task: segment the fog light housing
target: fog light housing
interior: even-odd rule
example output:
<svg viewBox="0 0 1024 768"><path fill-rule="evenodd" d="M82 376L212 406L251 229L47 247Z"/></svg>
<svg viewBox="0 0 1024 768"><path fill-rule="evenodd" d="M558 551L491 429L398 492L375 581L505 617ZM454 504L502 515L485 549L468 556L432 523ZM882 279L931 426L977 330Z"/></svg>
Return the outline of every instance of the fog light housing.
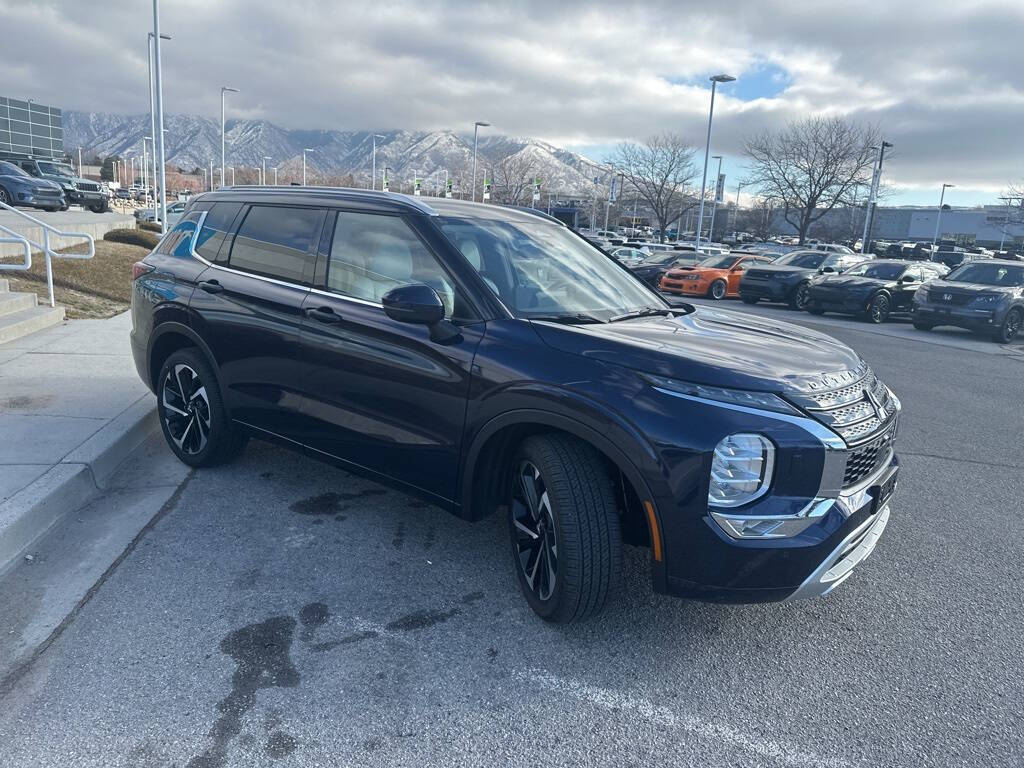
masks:
<svg viewBox="0 0 1024 768"><path fill-rule="evenodd" d="M723 438L714 449L709 485L708 502L710 506L720 508L735 508L751 502L765 493L770 485L775 463L775 446L763 435L739 433Z"/></svg>

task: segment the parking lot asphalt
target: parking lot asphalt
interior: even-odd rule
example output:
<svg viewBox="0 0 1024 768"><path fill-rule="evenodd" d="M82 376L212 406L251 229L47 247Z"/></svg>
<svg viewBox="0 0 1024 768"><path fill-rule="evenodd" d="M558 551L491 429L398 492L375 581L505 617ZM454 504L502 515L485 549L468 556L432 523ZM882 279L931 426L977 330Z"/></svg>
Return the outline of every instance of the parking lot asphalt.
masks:
<svg viewBox="0 0 1024 768"><path fill-rule="evenodd" d="M905 404L899 446L904 469L889 526L877 550L849 581L827 598L786 605L716 606L652 595L645 550L627 548L624 583L617 601L598 619L564 628L537 620L517 591L503 520L464 522L395 491L268 445L253 443L235 465L194 472L171 503L23 677L0 693L0 764L7 766L427 766L561 765L784 766L1019 766L1024 747L1024 675L1019 671L1024 618L1019 575L1024 465L1020 450L1023 356L980 340L920 334L924 341L860 324L729 302L730 308L774 315L822 329L856 347Z"/></svg>

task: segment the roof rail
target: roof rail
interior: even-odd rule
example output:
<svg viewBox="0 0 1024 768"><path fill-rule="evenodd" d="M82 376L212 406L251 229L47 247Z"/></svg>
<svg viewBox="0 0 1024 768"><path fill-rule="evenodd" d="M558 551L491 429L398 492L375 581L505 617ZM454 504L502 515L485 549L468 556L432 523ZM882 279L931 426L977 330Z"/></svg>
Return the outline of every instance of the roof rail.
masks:
<svg viewBox="0 0 1024 768"><path fill-rule="evenodd" d="M438 215L436 210L414 197L398 193L354 188L314 186L303 186L237 185L218 188L218 191L260 191L277 194L329 194L339 192L347 195L371 199L387 200L404 205L418 212L433 216Z"/></svg>
<svg viewBox="0 0 1024 768"><path fill-rule="evenodd" d="M500 207L502 207L518 211L539 217L558 224L564 227L567 226L565 222L551 215L537 209L531 207L505 204L501 204Z"/></svg>

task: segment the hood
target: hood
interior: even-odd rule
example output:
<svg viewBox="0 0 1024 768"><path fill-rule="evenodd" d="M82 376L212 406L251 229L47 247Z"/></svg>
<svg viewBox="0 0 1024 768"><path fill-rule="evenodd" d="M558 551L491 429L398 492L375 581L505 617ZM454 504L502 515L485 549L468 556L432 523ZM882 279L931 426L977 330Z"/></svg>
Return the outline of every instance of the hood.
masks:
<svg viewBox="0 0 1024 768"><path fill-rule="evenodd" d="M676 267L670 270L669 274L676 273L682 273L695 272L702 277L707 278L715 278L728 275L729 270L727 269L693 266L687 266L685 267Z"/></svg>
<svg viewBox="0 0 1024 768"><path fill-rule="evenodd" d="M926 287L933 293L944 292L954 294L967 294L974 295L998 293L1003 294L1015 294L1024 290L1021 286L1000 286L951 281L936 279L927 282Z"/></svg>
<svg viewBox="0 0 1024 768"><path fill-rule="evenodd" d="M853 350L831 337L791 324L763 317L721 309L701 307L686 315L674 317L657 316L610 323L570 326L539 322L534 323L541 338L554 349L656 375L715 386L775 392L796 392L819 391L840 386L851 373L866 371L866 365Z"/></svg>
<svg viewBox="0 0 1024 768"><path fill-rule="evenodd" d="M859 288L867 289L880 287L895 282L889 280L859 276L851 276L835 275L826 277L814 284L829 288L847 289L851 289L855 290Z"/></svg>
<svg viewBox="0 0 1024 768"><path fill-rule="evenodd" d="M759 265L749 267L747 272L771 273L781 275L801 275L818 274L817 268L809 268L786 265L768 264L757 264Z"/></svg>
<svg viewBox="0 0 1024 768"><path fill-rule="evenodd" d="M46 189L61 190L60 185L48 179L17 174L0 174L0 178L8 180L15 183L39 189Z"/></svg>

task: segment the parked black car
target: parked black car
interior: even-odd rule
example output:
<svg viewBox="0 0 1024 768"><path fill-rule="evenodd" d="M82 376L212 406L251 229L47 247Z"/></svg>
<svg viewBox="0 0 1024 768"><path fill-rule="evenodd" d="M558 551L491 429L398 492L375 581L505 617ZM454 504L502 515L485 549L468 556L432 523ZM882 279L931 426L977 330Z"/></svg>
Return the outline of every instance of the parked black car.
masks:
<svg viewBox="0 0 1024 768"><path fill-rule="evenodd" d="M697 252L691 251L664 250L655 252L642 262L627 267L640 281L653 288L657 288L660 284L662 276L670 269L681 266L694 266L697 262Z"/></svg>
<svg viewBox="0 0 1024 768"><path fill-rule="evenodd" d="M133 268L131 345L139 374L157 396L159 419L170 449L184 462L197 468L232 459L252 436L278 442L409 492L471 521L498 512L507 517L512 562L527 602L544 619L569 622L600 610L617 584L623 540L649 545L655 591L719 601L770 601L824 594L843 581L873 549L888 520L898 467L893 448L901 404L855 352L831 338L796 326L718 309L673 308L621 266L548 217L497 206L357 190L287 187L236 187L198 196L153 252Z"/></svg>
<svg viewBox="0 0 1024 768"><path fill-rule="evenodd" d="M67 204L80 205L96 213L103 213L109 209L109 191L104 184L79 177L72 166L54 159L21 156L10 154L0 158L18 166L27 172L30 176L55 183L61 187Z"/></svg>
<svg viewBox="0 0 1024 768"><path fill-rule="evenodd" d="M806 308L810 297L811 278L821 274L841 272L864 259L863 255L848 253L833 253L815 250L801 250L784 255L770 264L751 267L742 276L739 285L739 296L744 303L754 304L763 299L768 301L788 303L791 308L802 310Z"/></svg>
<svg viewBox="0 0 1024 768"><path fill-rule="evenodd" d="M51 211L62 210L66 205L61 186L45 179L36 179L19 167L9 162L0 160L0 201L8 205L36 208Z"/></svg>
<svg viewBox="0 0 1024 768"><path fill-rule="evenodd" d="M930 330L936 326L951 325L989 333L994 340L1001 343L1007 343L1015 338L1024 327L1024 264L1013 261L983 259L964 264L944 278L921 287L913 297L914 327L920 330Z"/></svg>
<svg viewBox="0 0 1024 768"><path fill-rule="evenodd" d="M858 264L842 273L812 278L809 288L809 298L805 309L812 314L820 315L828 311L861 316L874 323L884 323L892 312L909 312L912 308L914 292L925 282L945 275L948 271L942 265L929 262L919 263L900 260L870 260Z"/></svg>

